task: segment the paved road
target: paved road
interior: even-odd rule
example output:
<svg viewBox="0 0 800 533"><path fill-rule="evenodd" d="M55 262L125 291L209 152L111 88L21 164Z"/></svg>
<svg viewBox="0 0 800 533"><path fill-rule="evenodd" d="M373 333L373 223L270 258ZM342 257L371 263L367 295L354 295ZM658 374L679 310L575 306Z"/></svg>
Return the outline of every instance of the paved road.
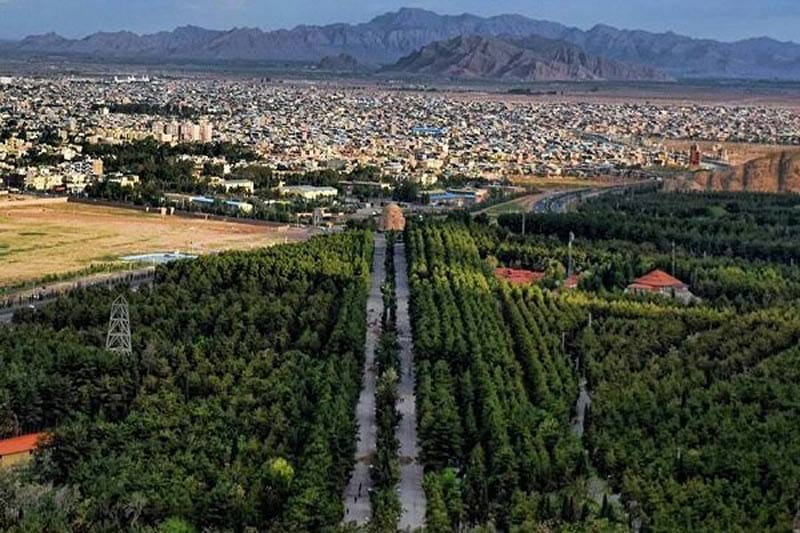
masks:
<svg viewBox="0 0 800 533"><path fill-rule="evenodd" d="M572 427L573 433L580 438L582 437L585 431L585 418L586 410L591 404L591 399L587 385L587 381L585 377L581 377L579 395L576 401L576 416L573 422Z"/></svg>
<svg viewBox="0 0 800 533"><path fill-rule="evenodd" d="M498 204L473 212L473 216L484 214L491 215L495 213L510 212L514 212L514 209L508 209L509 206L513 206L521 212L528 212L532 211L535 205L550 194L553 192L549 193L538 193L524 196Z"/></svg>
<svg viewBox="0 0 800 533"><path fill-rule="evenodd" d="M400 347L401 371L401 379L398 391L398 409L402 416L397 432L400 448L399 452L401 468L399 490L399 497L402 509L399 527L400 531L415 530L424 526L426 510L426 498L422 487L423 467L418 461L419 453L417 442L416 398L415 393L415 372L413 366L413 345L409 313L409 289L405 248L405 243L396 243L395 248L395 256L397 311L397 330Z"/></svg>
<svg viewBox="0 0 800 533"><path fill-rule="evenodd" d="M127 284L131 289L136 290L141 286L149 284L153 282L154 269L148 268L129 272L125 272L104 276L92 276L68 282L60 282L37 289L27 291L9 298L16 302L22 302L6 307L0 307L0 326L11 324L16 311L27 308L37 309L53 302L59 298L75 289L101 285L115 286L121 284Z"/></svg>
<svg viewBox="0 0 800 533"><path fill-rule="evenodd" d="M381 287L385 279L385 266L386 240L384 234L375 234L375 250L373 260L371 287L367 302L367 318L368 324L365 345L365 358L362 388L357 407L358 439L354 470L344 494L345 513L344 522L355 522L360 525L366 525L371 517L371 509L369 494L372 484L370 473L371 462L376 453L375 389L376 381L376 373L374 365L375 351L381 332L381 319L383 311L383 301Z"/></svg>

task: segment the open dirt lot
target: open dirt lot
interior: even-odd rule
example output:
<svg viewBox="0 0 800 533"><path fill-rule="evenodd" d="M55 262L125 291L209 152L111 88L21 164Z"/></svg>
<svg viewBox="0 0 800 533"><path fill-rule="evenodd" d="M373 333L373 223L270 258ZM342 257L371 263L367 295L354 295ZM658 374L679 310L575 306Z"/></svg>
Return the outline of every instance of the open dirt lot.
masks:
<svg viewBox="0 0 800 533"><path fill-rule="evenodd" d="M145 253L181 251L187 253L200 254L232 249L249 249L305 239L311 235L306 230L300 229L176 217L167 217L130 210L77 204L27 205L15 202L0 202L0 287L40 279L49 274L63 274L83 269L93 264L113 262L121 256Z"/></svg>

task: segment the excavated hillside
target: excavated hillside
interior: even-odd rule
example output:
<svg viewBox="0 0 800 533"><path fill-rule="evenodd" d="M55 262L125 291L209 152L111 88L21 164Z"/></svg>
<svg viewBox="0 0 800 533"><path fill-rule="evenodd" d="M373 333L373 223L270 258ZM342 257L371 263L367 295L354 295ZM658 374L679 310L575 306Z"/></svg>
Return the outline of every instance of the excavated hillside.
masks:
<svg viewBox="0 0 800 533"><path fill-rule="evenodd" d="M782 151L750 161L742 165L719 171L703 171L695 173L694 182L698 187L712 191L780 192L787 192L800 193L800 151Z"/></svg>

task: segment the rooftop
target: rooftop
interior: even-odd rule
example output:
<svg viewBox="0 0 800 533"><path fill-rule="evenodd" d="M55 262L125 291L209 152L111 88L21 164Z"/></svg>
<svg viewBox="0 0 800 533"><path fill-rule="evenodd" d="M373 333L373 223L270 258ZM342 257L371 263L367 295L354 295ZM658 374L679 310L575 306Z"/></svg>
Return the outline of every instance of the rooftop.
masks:
<svg viewBox="0 0 800 533"><path fill-rule="evenodd" d="M10 455L33 451L38 447L38 443L45 435L45 433L34 433L6 439L0 441L0 457Z"/></svg>
<svg viewBox="0 0 800 533"><path fill-rule="evenodd" d="M630 286L631 288L649 289L672 288L685 288L688 286L681 281L665 272L657 269L635 280Z"/></svg>

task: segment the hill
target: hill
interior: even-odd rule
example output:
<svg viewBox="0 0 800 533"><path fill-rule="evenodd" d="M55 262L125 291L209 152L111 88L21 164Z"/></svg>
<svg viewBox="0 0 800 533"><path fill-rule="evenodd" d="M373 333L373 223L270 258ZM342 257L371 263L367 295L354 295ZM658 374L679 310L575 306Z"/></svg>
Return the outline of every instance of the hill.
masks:
<svg viewBox="0 0 800 533"><path fill-rule="evenodd" d="M385 70L391 72L439 76L444 75L455 78L477 78L522 81L576 81L599 80L640 81L663 81L667 79L665 75L651 68L624 64L587 54L579 47L565 42L534 36L522 38L473 36L459 36L449 40L432 43L409 55Z"/></svg>
<svg viewBox="0 0 800 533"><path fill-rule="evenodd" d="M140 35L128 32L98 33L79 39L67 39L54 34L33 36L1 47L3 54L74 54L96 58L169 59L204 61L237 60L319 62L323 57L349 54L361 63L378 66L390 64L432 43L466 35L524 37L537 36L570 42L593 55L619 61L650 66L676 77L800 79L800 45L766 38L751 39L729 43L683 36L672 33L656 33L634 30L622 30L600 24L587 31L553 22L536 20L517 15L502 15L485 18L472 15L441 15L420 9L404 8L360 24L302 25L289 30L263 31L256 28L238 28L222 31L186 26L168 32Z"/></svg>
<svg viewBox="0 0 800 533"><path fill-rule="evenodd" d="M698 186L707 190L724 191L771 192L771 193L782 192L800 193L800 151L784 151L765 156L728 169L712 172L705 171L696 173L694 177L694 183Z"/></svg>
<svg viewBox="0 0 800 533"><path fill-rule="evenodd" d="M325 56L316 66L321 70L339 72L352 72L364 69L352 55L342 53L335 56Z"/></svg>

